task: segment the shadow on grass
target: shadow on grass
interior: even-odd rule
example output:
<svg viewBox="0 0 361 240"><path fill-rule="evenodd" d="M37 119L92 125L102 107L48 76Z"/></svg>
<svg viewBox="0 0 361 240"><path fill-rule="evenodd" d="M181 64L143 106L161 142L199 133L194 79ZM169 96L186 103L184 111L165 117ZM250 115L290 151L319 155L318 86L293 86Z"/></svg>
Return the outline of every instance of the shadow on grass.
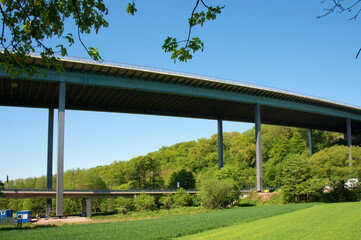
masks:
<svg viewBox="0 0 361 240"><path fill-rule="evenodd" d="M5 227L0 227L0 232L3 231L24 231L34 229L48 228L59 227L55 225L51 225L49 224L47 225L30 225L21 227L13 226L10 225L9 227L3 226Z"/></svg>
<svg viewBox="0 0 361 240"><path fill-rule="evenodd" d="M119 213L116 211L110 211L112 212L108 212L96 213L92 213L92 216L104 216L115 215Z"/></svg>

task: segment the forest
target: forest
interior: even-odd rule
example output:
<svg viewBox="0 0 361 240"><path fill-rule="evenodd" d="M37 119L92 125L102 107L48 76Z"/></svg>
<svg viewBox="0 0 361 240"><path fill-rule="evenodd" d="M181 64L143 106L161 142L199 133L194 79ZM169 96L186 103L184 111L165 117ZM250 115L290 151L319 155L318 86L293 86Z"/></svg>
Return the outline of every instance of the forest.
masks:
<svg viewBox="0 0 361 240"><path fill-rule="evenodd" d="M74 169L64 172L64 189L112 189L116 190L137 189L176 189L179 181L180 188L189 189L199 188L200 179L215 179L229 181L238 190L255 188L256 183L255 128L242 132L227 132L223 134L224 148L224 167L218 171L217 133L209 138L203 138L193 141L178 143L169 147L165 146L144 156L139 156L127 161L115 161L108 165L85 169ZM361 150L357 147L353 147L353 163L348 162L348 150L343 134L323 131L313 130L313 138L314 154L311 158L308 146L308 129L304 129L269 125L262 125L262 132L263 182L264 188L277 189L283 192L283 202L303 202L316 201L322 198L331 198L336 201L349 200L344 192L344 184L347 179L360 176ZM45 199L8 199L0 198L0 209L10 208L15 210L30 209L41 212L45 205ZM46 189L46 176L33 178L17 179L9 182L9 189ZM125 200L121 199L109 199L93 200L93 211L98 212L114 211L124 204ZM64 199L64 211L69 212L81 212L80 200ZM322 193L326 185L332 187L336 195L329 196ZM56 185L55 180L57 176L53 176L53 189ZM351 172L350 163L353 167ZM330 161L335 158L335 162Z"/></svg>

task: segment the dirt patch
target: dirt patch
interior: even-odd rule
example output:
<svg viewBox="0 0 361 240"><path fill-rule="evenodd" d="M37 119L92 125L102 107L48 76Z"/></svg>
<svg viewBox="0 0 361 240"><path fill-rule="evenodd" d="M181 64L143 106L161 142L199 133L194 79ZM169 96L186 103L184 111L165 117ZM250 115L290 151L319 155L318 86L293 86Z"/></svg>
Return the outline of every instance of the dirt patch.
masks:
<svg viewBox="0 0 361 240"><path fill-rule="evenodd" d="M277 195L280 193L278 192L273 192L269 193L258 193L259 197L260 197L262 202L268 201L272 196Z"/></svg>
<svg viewBox="0 0 361 240"><path fill-rule="evenodd" d="M74 216L69 216L71 217L63 218L57 218L53 217L48 219L42 218L35 222L33 222L33 224L38 225L62 225L66 223L80 223L93 221L90 218Z"/></svg>

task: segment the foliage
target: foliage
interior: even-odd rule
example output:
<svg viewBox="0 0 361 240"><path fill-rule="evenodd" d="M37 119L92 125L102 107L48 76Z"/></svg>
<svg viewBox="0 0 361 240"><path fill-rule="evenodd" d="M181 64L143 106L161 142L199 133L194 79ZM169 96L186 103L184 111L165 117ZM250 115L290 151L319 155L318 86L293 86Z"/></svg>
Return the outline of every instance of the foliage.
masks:
<svg viewBox="0 0 361 240"><path fill-rule="evenodd" d="M191 195L186 192L183 188L181 188L174 194L168 194L164 196L159 199L159 203L163 206L160 206L165 209L168 209L180 207L193 206L195 203L195 198Z"/></svg>
<svg viewBox="0 0 361 240"><path fill-rule="evenodd" d="M162 147L157 151L125 161L114 162L109 165L96 167L89 169L74 169L64 172L64 189L117 189L121 190L134 189L152 189L175 188L178 180L182 188L194 188L194 179L212 178L231 182L239 189L249 189L255 187L256 181L254 128L241 133L233 132L223 134L224 146L224 167L218 171L217 134L212 135L209 139L204 138L193 141L178 143L168 147ZM262 127L264 184L271 187L290 186L291 195L287 195L287 202L312 201L316 200L322 190L326 185L325 179L320 181L310 175L310 166L305 166L305 160L308 156L308 136L307 130L303 129L264 125ZM316 153L324 148L329 147L336 143L341 143L339 134L321 131L313 131L314 143ZM28 189L46 189L46 176L36 178L16 179L9 182L9 188ZM97 212L101 211L109 212L117 210L121 212L129 212L132 207L125 207L117 202L103 199L94 200L92 205ZM5 204L10 208L22 210L24 199L9 199ZM66 203L68 214L71 214L70 210L77 211L76 203L71 201ZM355 163L354 172L359 176L361 172ZM161 199L160 203L166 208L167 204ZM356 157L358 148L352 148ZM174 204L171 196L167 201ZM53 187L57 178L53 177ZM295 183L300 186L293 187Z"/></svg>
<svg viewBox="0 0 361 240"><path fill-rule="evenodd" d="M183 188L180 188L176 193L172 195L172 202L174 206L179 207L192 206L194 203L194 197L186 192Z"/></svg>
<svg viewBox="0 0 361 240"><path fill-rule="evenodd" d="M239 197L240 193L235 187L231 181L227 180L221 180L209 178L207 179L203 179L200 184L199 188L200 192L198 193L198 197L202 206L204 206L212 209L224 207L232 203Z"/></svg>
<svg viewBox="0 0 361 240"><path fill-rule="evenodd" d="M361 163L361 147L352 147L352 159L350 162L349 157L350 149L345 146L336 146L329 148L327 148L315 154L310 158L309 162L311 173L317 182L320 188L324 188L325 186L329 186L334 192L336 201L347 201L347 192L345 188L345 184L349 179L354 178L359 178L361 173L360 169Z"/></svg>
<svg viewBox="0 0 361 240"><path fill-rule="evenodd" d="M258 201L253 199L245 198L240 200L239 200L237 204L238 206L242 207L246 207L255 206L259 205Z"/></svg>
<svg viewBox="0 0 361 240"><path fill-rule="evenodd" d="M133 199L121 197L119 197L116 199L117 211L120 213L126 213L130 211L134 211L135 209L134 203Z"/></svg>
<svg viewBox="0 0 361 240"><path fill-rule="evenodd" d="M14 78L26 72L30 76L34 75L39 70L35 67L25 68L29 55L38 50L41 51L42 62L43 66L47 66L56 65L59 71L61 67L56 60L55 53L60 53L62 57L67 55L67 46L70 47L75 43L75 38L65 23L69 20L77 27L77 37L89 56L96 60L101 60L99 53L95 47L86 47L81 38L82 34L90 34L93 30L97 33L103 27L108 27L108 23L103 17L109 13L102 0L79 0L53 1L47 0L35 1L25 0L21 1L5 0L1 0L2 33L0 37L0 43L3 49L0 65ZM59 38L59 44L54 47L47 44L48 38ZM15 66L20 66L20 68L15 68Z"/></svg>
<svg viewBox="0 0 361 240"><path fill-rule="evenodd" d="M139 211L142 210L153 210L156 208L155 199L153 196L142 193L142 194L134 196L134 204L135 210Z"/></svg>
<svg viewBox="0 0 361 240"><path fill-rule="evenodd" d="M321 194L323 189L322 185L321 187L315 186L315 182L311 175L311 171L310 167L308 163L309 156L308 152L301 155L299 154L294 154L289 156L286 160L284 164L283 175L283 184L282 189L284 200L287 202L308 202L315 201Z"/></svg>
<svg viewBox="0 0 361 240"><path fill-rule="evenodd" d="M186 40L177 41L177 39L173 37L167 37L164 42L162 48L166 53L168 52L172 53L171 57L174 61L178 60L181 62L185 62L193 58L191 51L194 53L200 50L203 51L204 47L204 43L200 39L199 37L195 37L191 38L191 34L192 30L195 26L199 26L203 27L206 20L215 20L217 15L222 13L221 12L224 7L217 6L213 7L213 6L206 5L204 0L196 0L196 3L191 15L191 16L188 20L189 27L188 36ZM206 12L202 11L200 12L196 12L199 6L200 5L206 8ZM181 47L178 45L181 43L185 43L185 45Z"/></svg>
<svg viewBox="0 0 361 240"><path fill-rule="evenodd" d="M1 190L5 189L5 185L4 184L0 179L0 196L4 195L3 194L1 191Z"/></svg>
<svg viewBox="0 0 361 240"><path fill-rule="evenodd" d="M180 188L189 189L194 189L196 184L195 179L192 172L188 171L184 169L179 169L181 170L176 170L171 173L168 177L167 181L166 182L166 188L171 189L176 189L178 186L177 184L179 183L179 185Z"/></svg>
<svg viewBox="0 0 361 240"><path fill-rule="evenodd" d="M161 204L161 208L167 209L171 209L173 206L172 194L165 194L167 195L163 196L159 199L159 203Z"/></svg>
<svg viewBox="0 0 361 240"><path fill-rule="evenodd" d="M38 73L38 67L28 65L29 56L37 51L41 51L42 63L42 67L47 67L54 66L60 71L64 69L58 61L57 53L63 56L68 55L68 48L75 44L77 39L90 57L96 61L101 60L101 56L96 47L86 45L83 41L82 36L94 32L97 34L101 28L107 28L109 25L105 18L109 11L102 0L66 0L62 1L42 0L38 1L24 0L0 0L1 6L2 33L0 37L0 43L3 50L0 65L10 75L15 78L25 73L30 77ZM175 61L177 60L184 62L193 58L191 52L203 51L204 47L204 43L197 37L191 37L191 33L193 28L198 25L202 27L206 20L215 20L217 15L221 14L221 10L225 7L205 5L205 0L196 0L196 4L188 21L189 28L187 40L177 41L177 38L167 37L162 47L165 52L172 52L171 58ZM133 16L137 11L135 4L135 0L129 2L126 8L125 12ZM58 38L57 46L50 45L46 39ZM196 12L199 6L203 6L207 11ZM71 24L77 28L75 35L72 31ZM180 48L179 43L186 44Z"/></svg>
<svg viewBox="0 0 361 240"><path fill-rule="evenodd" d="M59 227L51 227L32 229L28 229L25 231L2 231L1 234L2 239L22 239L30 236L35 239L73 239L75 235L79 239L143 239L170 239L207 230L233 225L239 223L243 223L273 216L280 215L313 206L313 204L292 204L294 205L274 206L247 208L236 208L213 212L161 218L138 221L129 221L113 222L94 224L85 224L71 225Z"/></svg>
<svg viewBox="0 0 361 240"><path fill-rule="evenodd" d="M72 213L80 213L82 211L81 206L81 200L79 199L69 199L65 198L63 201L63 208L64 212L69 214ZM42 206L43 208L45 207L43 206Z"/></svg>
<svg viewBox="0 0 361 240"><path fill-rule="evenodd" d="M195 235L186 236L180 239L270 239L354 239L358 239L361 234L361 229L358 224L361 220L361 216L359 213L361 209L361 203L340 203L336 204L324 204L297 211L268 218L263 218L257 221L252 221L234 225L223 228L219 228L209 231L205 231ZM257 209L255 208L242 208L245 209Z"/></svg>

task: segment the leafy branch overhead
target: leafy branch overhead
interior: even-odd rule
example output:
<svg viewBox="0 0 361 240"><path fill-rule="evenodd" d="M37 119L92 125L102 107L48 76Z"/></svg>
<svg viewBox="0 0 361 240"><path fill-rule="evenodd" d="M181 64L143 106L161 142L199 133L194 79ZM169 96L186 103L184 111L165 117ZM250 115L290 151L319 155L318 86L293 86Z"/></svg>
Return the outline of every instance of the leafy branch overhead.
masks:
<svg viewBox="0 0 361 240"><path fill-rule="evenodd" d="M353 0L349 1L339 0L324 0L321 2L325 4L330 3L330 6L324 9L325 13L323 15L316 17L318 18L322 18L327 16L333 13L337 13L341 14L343 13L347 13L351 14L351 17L349 18L350 22L352 20L357 20L357 19L361 12L361 0ZM355 58L357 59L361 51L361 47L357 53Z"/></svg>
<svg viewBox="0 0 361 240"><path fill-rule="evenodd" d="M217 15L222 13L221 12L224 7L217 6L213 7L214 6L209 6L202 0L197 0L192 12L191 16L188 20L189 27L188 36L186 40L182 40L178 41L177 38L171 37L167 37L164 42L162 48L166 53L168 52L172 53L171 58L175 63L178 59L181 62L188 62L186 61L193 58L192 54L200 50L203 51L204 47L204 43L197 37L193 37L191 38L193 26L194 27L198 25L203 26L206 20L215 20ZM196 12L201 5L206 9L206 13L205 11ZM179 45L182 44L182 46Z"/></svg>
<svg viewBox="0 0 361 240"><path fill-rule="evenodd" d="M97 60L101 59L96 47L87 47L82 40L82 34L89 34L93 31L98 32L100 28L110 25L103 17L108 14L108 10L102 0L67 0L63 1L49 0L0 0L1 5L0 8L2 25L1 29L0 44L2 48L1 61L0 65L13 77L25 73L31 76L39 71L36 67L28 68L24 68L26 61L30 55L37 51L41 51L42 62L44 66L54 66L60 70L61 68L54 54L59 54L62 56L67 56L67 47L72 46L75 42L75 38L71 32L65 32L65 22L69 19L74 23L77 28L76 36L81 44L92 59ZM46 41L51 38L59 38L59 43L56 47L48 45Z"/></svg>

